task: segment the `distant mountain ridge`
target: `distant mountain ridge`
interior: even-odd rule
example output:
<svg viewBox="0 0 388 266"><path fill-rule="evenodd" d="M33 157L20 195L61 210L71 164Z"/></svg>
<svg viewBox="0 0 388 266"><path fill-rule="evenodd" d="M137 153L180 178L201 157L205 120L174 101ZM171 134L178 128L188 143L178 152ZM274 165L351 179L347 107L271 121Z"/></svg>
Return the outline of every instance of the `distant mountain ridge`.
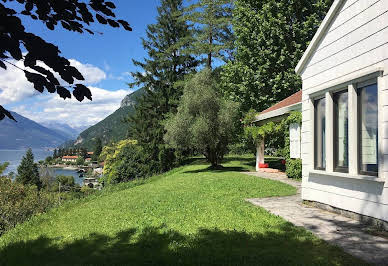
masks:
<svg viewBox="0 0 388 266"><path fill-rule="evenodd" d="M121 102L120 108L110 115L98 123L81 132L76 140L73 144L75 146L84 147L88 149L93 149L95 142L97 138L101 138L104 145L113 141L118 141L126 138L129 125L123 121L126 118L135 111L135 107L139 98L145 92L141 89L140 89L126 96Z"/></svg>
<svg viewBox="0 0 388 266"><path fill-rule="evenodd" d="M17 122L11 120L7 118L0 121L0 149L8 149L12 150L30 148L37 149L50 148L54 148L60 145L69 139L68 137L63 135L56 131L48 128L15 112L11 112Z"/></svg>
<svg viewBox="0 0 388 266"><path fill-rule="evenodd" d="M67 124L63 123L55 122L43 122L42 125L48 128L69 139L76 139L79 134L80 133L87 128L86 126L82 127L72 127Z"/></svg>

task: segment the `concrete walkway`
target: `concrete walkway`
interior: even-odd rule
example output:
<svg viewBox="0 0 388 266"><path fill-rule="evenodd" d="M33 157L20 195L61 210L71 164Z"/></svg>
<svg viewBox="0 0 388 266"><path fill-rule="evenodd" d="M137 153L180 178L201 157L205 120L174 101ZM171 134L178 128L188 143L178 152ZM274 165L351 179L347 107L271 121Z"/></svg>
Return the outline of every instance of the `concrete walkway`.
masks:
<svg viewBox="0 0 388 266"><path fill-rule="evenodd" d="M292 185L298 189L297 195L285 197L278 197L251 199L246 199L251 203L266 209L270 212L281 217L297 226L301 226L310 231L320 238L334 245L341 247L344 251L369 263L380 265L388 265L388 239L365 233L365 226L361 225L358 221L342 216L338 214L329 212L303 204L301 198L300 192L301 188L301 182L289 179L282 173L275 174L255 172L246 173L247 174L268 179L277 180Z"/></svg>

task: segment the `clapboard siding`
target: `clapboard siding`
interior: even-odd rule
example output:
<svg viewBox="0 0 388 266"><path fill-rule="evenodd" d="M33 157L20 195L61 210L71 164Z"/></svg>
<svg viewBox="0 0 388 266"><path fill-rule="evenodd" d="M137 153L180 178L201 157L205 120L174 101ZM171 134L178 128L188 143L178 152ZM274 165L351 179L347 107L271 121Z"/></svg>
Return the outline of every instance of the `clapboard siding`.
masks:
<svg viewBox="0 0 388 266"><path fill-rule="evenodd" d="M369 53L375 52L380 53L379 48L386 49L386 45L388 44L388 25L386 28L376 33L361 41L356 42L352 46L338 52L332 56L328 57L316 64L308 67L304 73L304 79L307 80L312 78L318 75L331 69L351 61L356 60L364 55L368 56ZM383 54L380 60L388 57L388 53L385 53L385 55ZM388 13L386 13L386 19L388 19ZM373 63L373 60L369 62Z"/></svg>
<svg viewBox="0 0 388 266"><path fill-rule="evenodd" d="M384 106L383 109L384 115L385 113L383 121L388 123L388 106Z"/></svg>
<svg viewBox="0 0 388 266"><path fill-rule="evenodd" d="M354 19L363 12L367 11L366 10L379 2L381 0L361 0L363 1L358 1L353 3L352 5L346 6L343 7L338 15L337 19L333 22L329 30L329 33L336 30L338 28L350 21Z"/></svg>
<svg viewBox="0 0 388 266"><path fill-rule="evenodd" d="M349 34L344 36L336 42L330 45L326 46L319 50L317 50L308 67L311 68L316 65L327 60L332 60L332 57L339 54L342 56L341 52L348 50L357 49L357 43L364 42L371 38L378 38L381 36L374 36L380 34L383 30L386 35L386 30L388 26L382 22L387 21L388 17L388 11L379 16L375 19L369 23L357 29Z"/></svg>
<svg viewBox="0 0 388 266"><path fill-rule="evenodd" d="M384 68L388 63L388 44L384 44L386 45L381 46L361 55L360 55L330 69L328 69L308 79L304 79L304 77L302 74L303 84L303 89L310 90L316 87L319 87L328 83L339 79L346 76L346 75L350 75L358 71L365 71L369 68L374 69L378 67ZM357 51L354 52L357 53Z"/></svg>
<svg viewBox="0 0 388 266"><path fill-rule="evenodd" d="M346 21L345 23L338 27L330 31L333 25L331 26L319 45L316 50L318 51L324 47L332 44L343 38L345 36L351 33L361 27L370 23L382 14L387 11L388 7L386 0L381 0L376 2L376 0L363 0L362 3L369 3L369 8L357 14L353 14L354 17L350 20Z"/></svg>
<svg viewBox="0 0 388 266"><path fill-rule="evenodd" d="M341 13L345 11L352 6L360 1L363 1L361 0L347 0L349 1L345 1L345 3L342 8L340 12Z"/></svg>

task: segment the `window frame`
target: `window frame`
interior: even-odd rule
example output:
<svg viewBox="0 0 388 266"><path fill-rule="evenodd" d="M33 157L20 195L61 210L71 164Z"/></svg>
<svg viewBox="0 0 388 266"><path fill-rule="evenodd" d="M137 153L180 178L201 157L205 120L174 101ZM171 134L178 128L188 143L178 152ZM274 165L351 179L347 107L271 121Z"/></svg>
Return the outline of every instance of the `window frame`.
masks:
<svg viewBox="0 0 388 266"><path fill-rule="evenodd" d="M348 133L349 131L349 92L347 88L343 89L333 92L332 96L333 98L333 113L332 115L333 121L333 168L334 172L347 173L349 173L349 132L348 135L348 166L346 167L342 166L338 166L338 152L339 148L337 144L338 132L338 119L339 121L338 112L338 103L336 100L337 95L339 95L343 93L347 93L347 97L348 119Z"/></svg>
<svg viewBox="0 0 388 266"><path fill-rule="evenodd" d="M323 146L323 142L321 147L325 149L325 158L324 156L325 163L325 167L318 167L317 164L318 160L317 159L318 144L317 139L318 141L317 126L317 104L322 100L326 101L325 102L325 110L324 108L325 122L324 126L325 128L325 139L327 135L326 121L327 119L326 115L327 101L325 96L321 96L323 97L318 97L313 100L314 112L314 155L313 153L314 159L314 168L315 170L326 171L327 167L327 162L326 158L327 154L326 147L326 138Z"/></svg>
<svg viewBox="0 0 388 266"><path fill-rule="evenodd" d="M357 84L356 88L357 96L357 136L358 140L357 155L357 160L358 166L357 168L358 174L362 175L373 176L378 177L379 175L380 160L379 151L379 111L377 111L377 132L376 136L377 154L377 172L368 171L364 171L360 168L362 168L362 147L361 143L362 133L361 127L362 123L361 112L362 114L361 94L361 90L366 87L373 85L376 85L377 93L377 102L379 102L379 88L378 83L375 79L374 81L369 81L358 84Z"/></svg>

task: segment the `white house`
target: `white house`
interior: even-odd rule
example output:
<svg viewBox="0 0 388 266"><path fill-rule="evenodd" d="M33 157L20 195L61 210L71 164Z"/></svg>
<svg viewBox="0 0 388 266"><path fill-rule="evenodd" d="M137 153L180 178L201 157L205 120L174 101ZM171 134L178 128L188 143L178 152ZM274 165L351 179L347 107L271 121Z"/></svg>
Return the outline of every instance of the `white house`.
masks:
<svg viewBox="0 0 388 266"><path fill-rule="evenodd" d="M302 155L303 167L302 196L304 200L319 202L340 209L383 220L388 222L388 0L335 0L331 8L296 68L296 72L301 76L303 81L302 98Z"/></svg>
<svg viewBox="0 0 388 266"><path fill-rule="evenodd" d="M62 161L67 162L76 162L78 158L78 156L63 156L62 159Z"/></svg>

